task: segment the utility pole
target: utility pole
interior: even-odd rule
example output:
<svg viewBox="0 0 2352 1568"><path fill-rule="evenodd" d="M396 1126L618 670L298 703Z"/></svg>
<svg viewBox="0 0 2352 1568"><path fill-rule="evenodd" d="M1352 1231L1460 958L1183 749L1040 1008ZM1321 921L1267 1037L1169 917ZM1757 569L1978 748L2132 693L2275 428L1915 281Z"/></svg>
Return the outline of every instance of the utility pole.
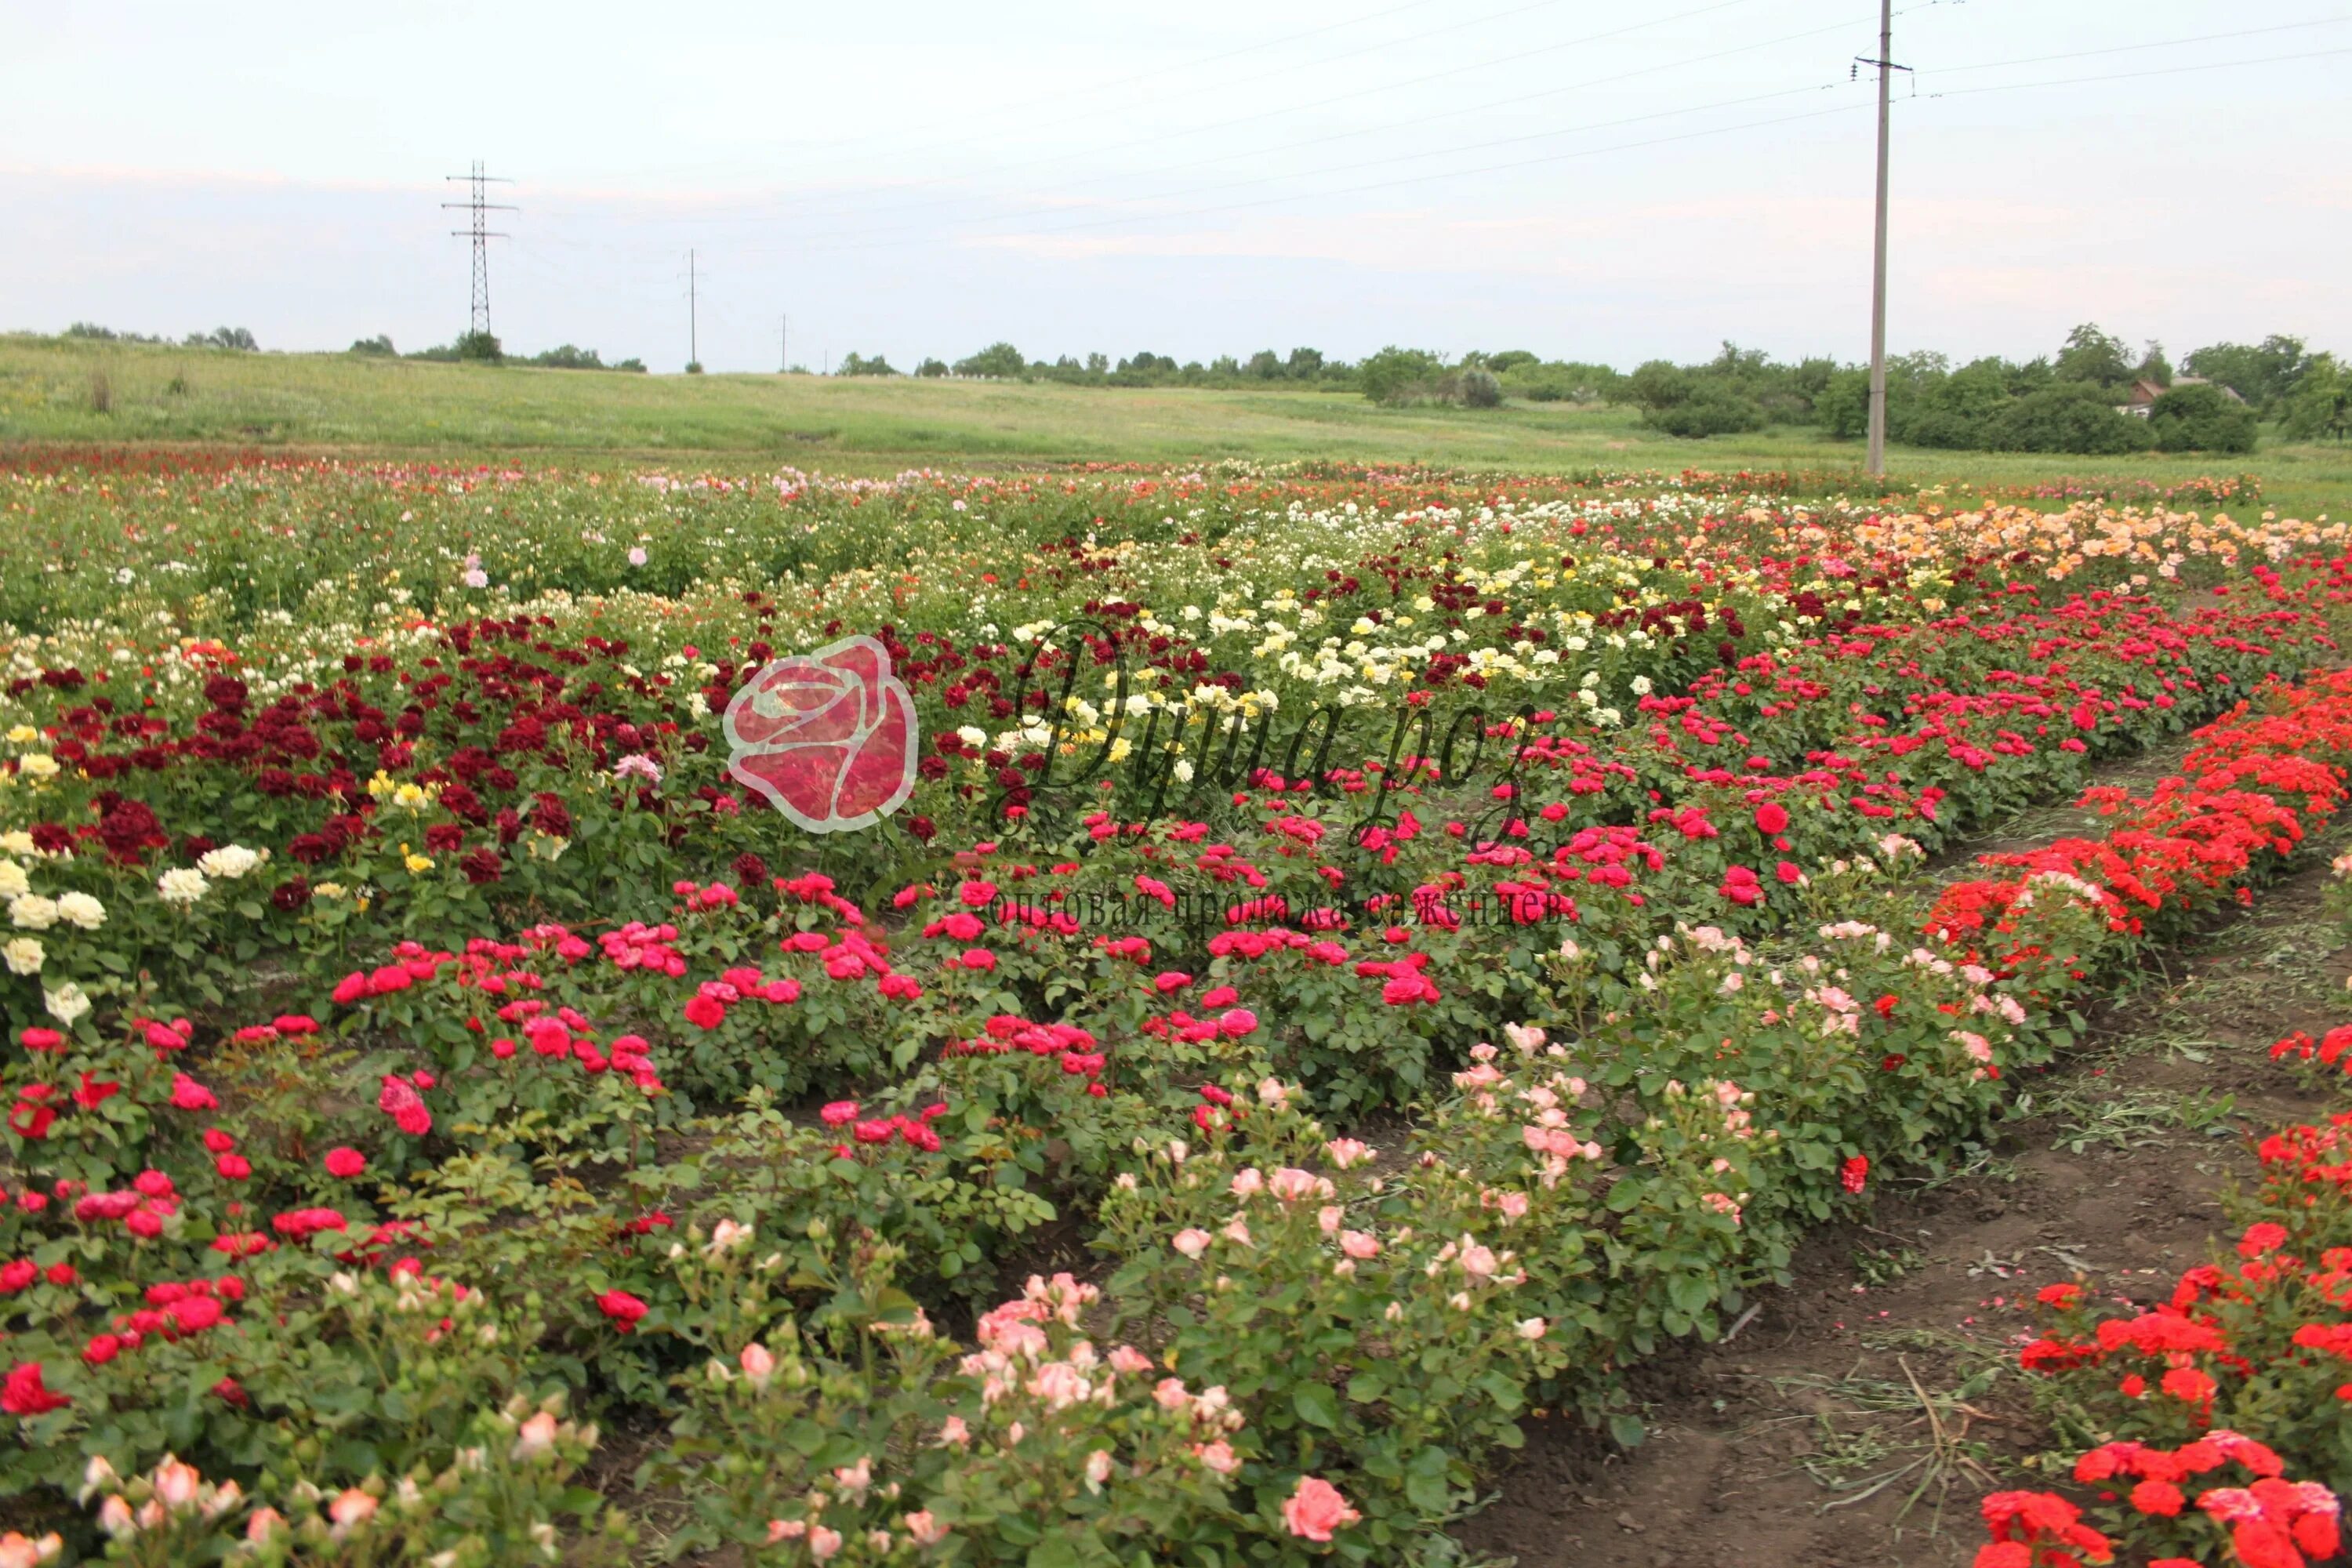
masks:
<svg viewBox="0 0 2352 1568"><path fill-rule="evenodd" d="M698 303L696 268L696 252L689 248L689 363L698 366Z"/></svg>
<svg viewBox="0 0 2352 1568"><path fill-rule="evenodd" d="M450 231L453 237L470 237L472 255L469 332L488 336L491 331L486 240L494 237L510 237L503 233L487 230L488 213L494 211L520 211L515 205L488 202L486 186L489 184L512 184L512 180L486 175L484 161L474 160L469 174L444 176L446 182L465 183L471 187L468 200L441 204L446 208L470 212L470 226L465 229Z"/></svg>
<svg viewBox="0 0 2352 1568"><path fill-rule="evenodd" d="M1910 69L1891 61L1892 0L1881 0L1881 22L1876 59L1857 61L1875 65L1878 74L1875 216L1872 309L1870 393L1866 461L1868 473L1874 478L1884 478L1885 426L1885 312L1888 237L1888 178L1891 73L1896 69Z"/></svg>

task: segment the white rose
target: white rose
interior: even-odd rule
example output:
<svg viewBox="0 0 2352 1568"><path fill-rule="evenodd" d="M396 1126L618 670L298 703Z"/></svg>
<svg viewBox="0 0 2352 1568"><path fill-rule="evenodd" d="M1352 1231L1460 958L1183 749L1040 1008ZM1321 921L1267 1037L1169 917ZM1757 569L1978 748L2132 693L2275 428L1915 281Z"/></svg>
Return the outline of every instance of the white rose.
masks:
<svg viewBox="0 0 2352 1568"><path fill-rule="evenodd" d="M81 930L91 931L100 928L106 921L106 911L100 900L86 892L73 891L60 896L57 901L59 917Z"/></svg>
<svg viewBox="0 0 2352 1568"><path fill-rule="evenodd" d="M45 951L39 940L30 937L18 937L0 947L0 958L4 958L9 972L19 976L29 976L39 973L45 962Z"/></svg>
<svg viewBox="0 0 2352 1568"><path fill-rule="evenodd" d="M0 833L0 854L20 857L32 855L36 850L30 833L23 830L12 830L5 833Z"/></svg>
<svg viewBox="0 0 2352 1568"><path fill-rule="evenodd" d="M162 901L190 906L202 898L209 889L209 883L202 872L189 868L177 868L164 873L158 879L158 892Z"/></svg>
<svg viewBox="0 0 2352 1568"><path fill-rule="evenodd" d="M68 1026L90 1009L89 1000L79 985L70 982L58 990L45 992L45 1001L49 1015Z"/></svg>
<svg viewBox="0 0 2352 1568"><path fill-rule="evenodd" d="M218 879L237 879L247 874L260 863L262 857L251 849L232 844L209 851L198 858L197 868L205 876Z"/></svg>
<svg viewBox="0 0 2352 1568"><path fill-rule="evenodd" d="M12 921L17 928L35 931L45 930L55 924L58 917L58 906L56 900L46 896L28 893L16 898L7 905Z"/></svg>
<svg viewBox="0 0 2352 1568"><path fill-rule="evenodd" d="M18 758L19 773L36 781L44 781L55 777L60 771L59 765L53 757L46 753L28 753Z"/></svg>
<svg viewBox="0 0 2352 1568"><path fill-rule="evenodd" d="M11 860L0 860L0 900L15 900L29 892L29 879L23 867Z"/></svg>

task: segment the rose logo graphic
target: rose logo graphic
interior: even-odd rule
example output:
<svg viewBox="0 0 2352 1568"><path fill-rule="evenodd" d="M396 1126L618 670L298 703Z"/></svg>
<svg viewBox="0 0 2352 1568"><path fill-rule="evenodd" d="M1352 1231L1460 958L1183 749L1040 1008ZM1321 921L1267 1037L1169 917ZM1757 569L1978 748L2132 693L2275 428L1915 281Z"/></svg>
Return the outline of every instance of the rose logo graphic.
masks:
<svg viewBox="0 0 2352 1568"><path fill-rule="evenodd" d="M909 692L892 673L889 652L873 637L855 635L811 653L773 659L733 696L723 714L723 730L731 748L730 772L737 781L763 794L780 812L808 831L824 833L868 828L904 804L911 793L917 772L919 725Z"/></svg>

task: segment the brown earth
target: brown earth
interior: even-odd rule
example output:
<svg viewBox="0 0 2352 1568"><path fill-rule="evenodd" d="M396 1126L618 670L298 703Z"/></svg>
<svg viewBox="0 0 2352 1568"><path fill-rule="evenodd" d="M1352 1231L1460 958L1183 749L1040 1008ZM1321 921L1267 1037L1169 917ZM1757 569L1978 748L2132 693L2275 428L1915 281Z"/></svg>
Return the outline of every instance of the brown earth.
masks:
<svg viewBox="0 0 2352 1568"><path fill-rule="evenodd" d="M1665 1358L1644 1373L1649 1438L1624 1451L1563 1418L1538 1420L1490 1503L1454 1531L1468 1557L1535 1568L1923 1568L1967 1563L1984 1538L1975 1506L1992 1489L2046 1484L2029 1466L2047 1431L2013 1351L2032 1331L2032 1294L2043 1284L2081 1275L2111 1295L2145 1302L2168 1294L2179 1269L2206 1259L2225 1220L2218 1194L2253 1168L2250 1142L2279 1124L2318 1118L2329 1101L2266 1056L2281 1036L2344 1023L2351 949L2322 904L2329 875L2325 852L2295 876L2258 891L2253 910L2152 961L2101 1002L2084 1046L2027 1086L1989 1149L1961 1151L1955 1177L1886 1184L1868 1221L1825 1229L1801 1251L1790 1287L1769 1292L1727 1341ZM2061 808L2003 827L2002 849L2096 830L2095 817ZM2141 787L2170 766L2158 752L2102 780Z"/></svg>

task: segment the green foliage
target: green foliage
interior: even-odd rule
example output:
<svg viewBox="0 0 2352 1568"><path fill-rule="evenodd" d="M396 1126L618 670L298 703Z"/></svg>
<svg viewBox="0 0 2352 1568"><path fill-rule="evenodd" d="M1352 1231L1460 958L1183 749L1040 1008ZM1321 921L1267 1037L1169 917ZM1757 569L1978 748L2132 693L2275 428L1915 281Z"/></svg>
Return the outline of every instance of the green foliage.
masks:
<svg viewBox="0 0 2352 1568"><path fill-rule="evenodd" d="M355 340L347 352L351 354L366 357L397 357L397 352L388 333Z"/></svg>
<svg viewBox="0 0 2352 1568"><path fill-rule="evenodd" d="M2069 333L2055 360L2054 374L2058 381L2085 383L2108 391L2117 391L2128 386L2135 377L2133 363L2122 341L2092 323L2083 323Z"/></svg>
<svg viewBox="0 0 2352 1568"><path fill-rule="evenodd" d="M2132 416L2116 412L2108 387L2087 380L2064 380L2010 402L1985 426L1985 443L2000 449L2107 455L2144 450L2153 445L2147 426Z"/></svg>
<svg viewBox="0 0 2352 1568"><path fill-rule="evenodd" d="M2331 353L2324 353L2312 357L2299 375L2292 393L2284 399L2284 423L2287 435L2297 439L2344 441L2352 431L2352 370Z"/></svg>
<svg viewBox="0 0 2352 1568"><path fill-rule="evenodd" d="M2149 413L2149 423L2158 448L2164 451L2205 451L2241 454L2255 449L2257 421L2254 412L2213 384L2201 384L2173 387L2156 401Z"/></svg>
<svg viewBox="0 0 2352 1568"><path fill-rule="evenodd" d="M845 376L890 376L901 374L889 365L885 355L862 356L854 351L845 356L834 374Z"/></svg>
<svg viewBox="0 0 2352 1568"><path fill-rule="evenodd" d="M953 364L954 374L967 377L1017 378L1026 372L1027 363L1013 344L1001 341Z"/></svg>
<svg viewBox="0 0 2352 1568"><path fill-rule="evenodd" d="M485 331L469 331L456 340L452 346L458 362L502 363L505 356L499 340L493 334Z"/></svg>
<svg viewBox="0 0 2352 1568"><path fill-rule="evenodd" d="M935 357L926 357L920 363L915 374L918 377L937 378L947 376L950 373L950 367L942 361Z"/></svg>
<svg viewBox="0 0 2352 1568"><path fill-rule="evenodd" d="M1366 358L1358 368L1358 383L1365 397L1373 403L1391 405L1428 396L1444 366L1438 355L1425 351L1391 345Z"/></svg>
<svg viewBox="0 0 2352 1568"><path fill-rule="evenodd" d="M2257 345L2248 346L2226 342L2197 350L2184 358L2181 368L2187 373L2231 388L2264 416L2277 416L2315 360L2305 350L2304 339L2283 334L2271 334Z"/></svg>

